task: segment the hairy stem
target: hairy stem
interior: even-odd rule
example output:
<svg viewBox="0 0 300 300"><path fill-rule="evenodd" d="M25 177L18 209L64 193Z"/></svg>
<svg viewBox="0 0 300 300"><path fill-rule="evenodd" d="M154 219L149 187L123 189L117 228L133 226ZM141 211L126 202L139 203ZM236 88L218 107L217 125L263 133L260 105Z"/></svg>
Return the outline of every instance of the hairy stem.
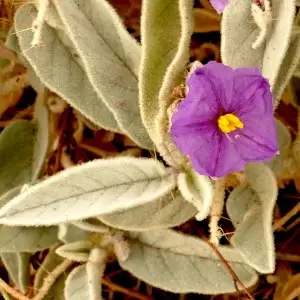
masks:
<svg viewBox="0 0 300 300"><path fill-rule="evenodd" d="M53 285L60 276L73 264L73 262L69 260L65 260L60 264L45 278L42 286L38 293L32 300L42 300L47 294Z"/></svg>
<svg viewBox="0 0 300 300"><path fill-rule="evenodd" d="M224 178L221 178L215 181L215 190L214 197L211 209L209 228L210 230L210 241L213 245L218 246L219 244L219 237L220 237L218 225L219 220L220 220L224 205L225 189L224 183L225 184Z"/></svg>
<svg viewBox="0 0 300 300"><path fill-rule="evenodd" d="M30 300L29 298L24 295L20 293L14 289L3 280L0 277L0 287L6 292L12 296L16 299L21 300Z"/></svg>

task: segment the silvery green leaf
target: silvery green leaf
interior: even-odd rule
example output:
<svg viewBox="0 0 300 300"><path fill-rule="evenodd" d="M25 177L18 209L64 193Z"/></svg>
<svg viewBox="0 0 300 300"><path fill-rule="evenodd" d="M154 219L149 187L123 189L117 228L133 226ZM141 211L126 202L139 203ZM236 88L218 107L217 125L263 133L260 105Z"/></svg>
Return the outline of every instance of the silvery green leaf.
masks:
<svg viewBox="0 0 300 300"><path fill-rule="evenodd" d="M105 250L98 248L92 249L90 254L89 261L84 265L78 267L72 270L66 281L66 284L64 292L66 300L80 300L84 299L95 300L101 300L102 298L101 279L104 273L105 268L106 264L107 254Z"/></svg>
<svg viewBox="0 0 300 300"><path fill-rule="evenodd" d="M120 130L113 115L94 90L84 70L80 65L76 57L78 53L73 53L73 49L69 49L69 45L65 45L55 30L46 24L44 24L42 31L41 46L32 48L31 43L33 35L31 30L23 31L24 29L31 28L32 24L32 18L36 17L37 12L33 5L28 4L19 8L15 15L15 26L22 54L24 55L41 81L50 89L66 100L75 108L88 118L103 128L119 132Z"/></svg>
<svg viewBox="0 0 300 300"><path fill-rule="evenodd" d="M42 250L48 248L58 242L57 235L57 227L53 226L45 227L30 227L12 226L0 225L0 252L33 252Z"/></svg>
<svg viewBox="0 0 300 300"><path fill-rule="evenodd" d="M280 121L276 119L276 127L277 135L279 150L279 154L275 156L272 160L267 163L268 167L276 174L274 175L280 175L284 170L284 165L283 160L285 151L287 148L291 143L292 139L290 132L286 126Z"/></svg>
<svg viewBox="0 0 300 300"><path fill-rule="evenodd" d="M55 281L55 282L48 293L43 300L66 300L65 296L64 295L64 291L66 280L70 272L68 271L64 273Z"/></svg>
<svg viewBox="0 0 300 300"><path fill-rule="evenodd" d="M213 198L214 193L213 188L211 182L207 176L202 176L194 171L190 171L189 173L179 173L177 180L179 189L184 199L192 204L197 208L198 212L195 218L200 221L206 218L209 214Z"/></svg>
<svg viewBox="0 0 300 300"><path fill-rule="evenodd" d="M16 187L12 189L11 189L5 193L0 196L0 207L1 207L5 204L9 202L14 197L19 195L24 185L21 185Z"/></svg>
<svg viewBox="0 0 300 300"><path fill-rule="evenodd" d="M7 48L15 52L20 62L27 68L28 76L28 80L31 86L38 92L42 89L43 89L43 85L40 80L35 73L30 64L27 60L21 53L21 51L18 39L15 31L14 26L12 26L7 37L5 44Z"/></svg>
<svg viewBox="0 0 300 300"><path fill-rule="evenodd" d="M178 192L173 192L164 197L152 202L122 212L111 214L107 214L99 216L98 217L102 222L112 227L124 230L133 231L145 231L157 228L169 228L178 226L187 221L196 215L197 211L194 206L186 202Z"/></svg>
<svg viewBox="0 0 300 300"><path fill-rule="evenodd" d="M284 58L283 58L281 66L279 70L278 75L274 84L273 90L274 98L277 99L277 105L279 101L293 74L296 70L299 64L300 56L300 27L295 26L293 31L291 35L291 40L288 49Z"/></svg>
<svg viewBox="0 0 300 300"><path fill-rule="evenodd" d="M154 201L169 193L175 187L176 183L175 176L159 162L154 159L123 157L118 158L94 160L88 163L67 169L35 185L27 191L16 197L0 209L0 223L8 225L23 225L27 226L34 225L48 225L84 219L106 213L118 212L147 203Z"/></svg>
<svg viewBox="0 0 300 300"><path fill-rule="evenodd" d="M272 23L270 27L270 33L268 34L264 54L262 72L265 77L269 79L273 91L275 91L277 87L276 84L278 84L277 80L280 80L279 76L282 75L280 69L283 62L288 52L289 45L291 41L291 37L293 26L294 19L295 15L295 1L293 0L286 1L276 0L271 0L272 12Z"/></svg>
<svg viewBox="0 0 300 300"><path fill-rule="evenodd" d="M252 1L244 0L231 0L224 10L221 22L221 54L223 63L232 67L254 67L261 66L262 64L264 52L264 46L255 50L252 49L252 45L259 33L259 29L253 19L251 12L251 7Z"/></svg>
<svg viewBox="0 0 300 300"><path fill-rule="evenodd" d="M55 6L62 21L83 63L87 76L98 95L105 103L114 115L122 131L143 147L153 149L153 143L149 137L143 125L141 120L138 102L138 81L137 77L139 68L140 56L140 49L137 43L126 30L116 12L107 1L92 0L88 1L84 0L73 0L69 1L54 1Z"/></svg>
<svg viewBox="0 0 300 300"><path fill-rule="evenodd" d="M289 130L281 121L277 119L276 122L276 127L279 150L290 145L292 141L292 139L291 134Z"/></svg>
<svg viewBox="0 0 300 300"><path fill-rule="evenodd" d="M271 170L265 165L261 163L253 163L247 165L245 170L249 186L244 188L240 187L234 189L229 196L226 205L227 211L234 225L236 230L230 241L235 248L239 251L247 263L261 273L273 273L275 268L275 251L272 225L273 217L273 211L277 196L277 182Z"/></svg>
<svg viewBox="0 0 300 300"><path fill-rule="evenodd" d="M48 150L49 144L49 134L50 130L49 125L49 112L45 104L45 100L46 100L48 96L47 89L43 88L39 90L36 101L34 110L34 114L35 120L37 127L36 139L35 144L33 155L33 169L32 180L36 180L42 172Z"/></svg>
<svg viewBox="0 0 300 300"><path fill-rule="evenodd" d="M63 258L55 253L55 250L51 248L45 258L43 262L39 268L34 278L34 286L33 286L35 293L42 287L45 278L63 261Z"/></svg>
<svg viewBox="0 0 300 300"><path fill-rule="evenodd" d="M217 256L209 245L201 239L175 232L176 231L165 229L158 229L136 234L134 238L129 241L130 247L130 253L128 259L124 261L119 261L120 265L135 276L153 286L168 291L178 293L185 293L218 294L235 292L236 288L233 279ZM218 249L234 270L241 281L248 287L254 285L258 278L254 270L245 263L237 250L226 246L220 246Z"/></svg>
<svg viewBox="0 0 300 300"><path fill-rule="evenodd" d="M101 277L99 272L93 264L89 265L90 273L94 270L94 276L89 276L87 269L87 265L83 265L79 266L72 270L67 279L65 288L64 292L66 300L80 300L84 299L95 300L102 300L101 289Z"/></svg>
<svg viewBox="0 0 300 300"><path fill-rule="evenodd" d="M142 4L141 31L142 45L142 54L139 81L140 101L142 120L152 139L156 141L161 132L156 129L156 120L161 109L163 109L163 114L166 115L166 107L169 103L171 93L174 87L180 83L183 78L185 65L188 62L190 37L193 31L192 16L192 7L194 1L188 0L178 0L174 1L162 0L144 0Z"/></svg>
<svg viewBox="0 0 300 300"><path fill-rule="evenodd" d="M36 131L37 130L36 126L33 122L25 120L17 120L9 125L1 132L0 139L0 158L1 156L0 165L0 195L20 185L30 182L32 175L32 160Z"/></svg>
<svg viewBox="0 0 300 300"><path fill-rule="evenodd" d="M88 240L91 234L91 233L84 230L72 224L66 223L61 223L63 224L59 224L58 237L62 242L66 243L70 243L82 240Z"/></svg>
<svg viewBox="0 0 300 300"><path fill-rule="evenodd" d="M19 53L20 51L20 49L18 41L14 27L13 25L10 29L6 38L5 45L7 48L15 52L15 53Z"/></svg>
<svg viewBox="0 0 300 300"><path fill-rule="evenodd" d="M15 252L17 253L0 253L0 256L3 263L12 281L13 281L17 288L19 290L24 294L26 293L29 286L30 278L30 260L31 254L27 253Z"/></svg>
<svg viewBox="0 0 300 300"><path fill-rule="evenodd" d="M88 261L91 249L93 248L93 244L91 241L87 241L81 240L83 241L78 241L71 243L66 244L61 246L57 248L55 252L60 256L69 260L71 260L79 262L84 262Z"/></svg>
<svg viewBox="0 0 300 300"><path fill-rule="evenodd" d="M52 226L48 227L23 227L19 226L15 227L3 225L0 225L0 252L33 252L48 248L54 244L58 242L57 235L57 227ZM4 194L0 198L0 207L7 203L15 196L19 195L22 188L22 185L11 190Z"/></svg>
<svg viewBox="0 0 300 300"><path fill-rule="evenodd" d="M72 226L73 225L80 229L85 231L92 232L104 233L109 231L109 228L97 219L93 218L89 219L80 221L72 222Z"/></svg>
<svg viewBox="0 0 300 300"><path fill-rule="evenodd" d="M257 49L252 49L252 44L260 33L258 26L255 23L251 13L251 8L252 2L247 0L232 0L225 9L223 15L221 29L222 38L221 53L223 63L233 67L257 67L262 68L262 73L270 82L273 91L277 89L277 81L280 75L280 68L283 60L286 55L290 41L295 11L295 0L288 1L276 0L271 1L272 20L266 38L266 42Z"/></svg>

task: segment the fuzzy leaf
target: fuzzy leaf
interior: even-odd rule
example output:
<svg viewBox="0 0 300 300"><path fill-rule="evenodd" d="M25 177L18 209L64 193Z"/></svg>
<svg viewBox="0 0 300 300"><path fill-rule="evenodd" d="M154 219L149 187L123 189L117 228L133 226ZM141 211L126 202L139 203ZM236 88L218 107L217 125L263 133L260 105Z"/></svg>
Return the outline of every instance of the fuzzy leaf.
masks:
<svg viewBox="0 0 300 300"><path fill-rule="evenodd" d="M14 197L19 195L22 189L23 187L24 189L24 185L20 185L8 191L0 196L0 207L1 207L5 204L9 202Z"/></svg>
<svg viewBox="0 0 300 300"><path fill-rule="evenodd" d="M88 118L103 128L119 132L120 130L113 115L94 90L84 70L78 62L76 51L70 45L66 45L56 31L45 23L42 30L41 46L32 48L31 43L33 35L31 30L23 31L23 30L32 27L32 18L36 17L37 12L34 6L30 4L19 8L15 15L15 28L22 53L28 61L41 81L51 90L58 94L72 105L76 109Z"/></svg>
<svg viewBox="0 0 300 300"><path fill-rule="evenodd" d="M157 131L155 122L162 107L167 105L171 93L173 89L183 78L185 65L188 61L190 36L192 33L193 25L191 20L193 1L189 0L176 0L172 1L166 0L144 0L142 6L141 28L142 48L142 54L139 78L140 101L142 120L152 139L156 141L161 132Z"/></svg>
<svg viewBox="0 0 300 300"><path fill-rule="evenodd" d="M231 0L225 9L223 15L221 28L222 40L221 51L222 61L226 64L232 67L257 67L262 68L262 72L265 77L269 79L273 91L277 89L277 81L281 73L280 68L283 60L286 55L290 41L295 11L295 0L286 1L276 0L271 0L272 22L268 32L266 41L261 47L256 50L252 49L252 44L260 33L260 31L255 23L251 13L251 1L245 0Z"/></svg>
<svg viewBox="0 0 300 300"><path fill-rule="evenodd" d="M167 194L174 188L176 184L174 176L160 163L154 159L133 158L121 157L123 158L97 160L65 170L34 186L27 191L16 197L11 201L0 209L0 223L10 225L46 225L57 224L63 222L80 220L106 213L122 211L146 203L151 202Z"/></svg>
<svg viewBox="0 0 300 300"><path fill-rule="evenodd" d="M72 243L66 244L61 246L56 249L56 254L57 254L64 258L75 261L80 262L84 262L88 261L90 252L93 246L93 243L89 241L78 241Z"/></svg>
<svg viewBox="0 0 300 300"><path fill-rule="evenodd" d="M264 46L255 50L252 49L252 45L259 33L259 29L255 23L251 14L251 5L252 1L244 0L230 0L223 13L221 24L221 34L222 38L221 45L221 55L223 63L232 67L254 67L261 66L262 64L264 52Z"/></svg>
<svg viewBox="0 0 300 300"><path fill-rule="evenodd" d="M190 174L184 173L179 174L177 179L178 181L178 187L184 199L192 204L197 208L198 212L196 219L200 221L206 218L210 211L211 206L213 199L213 195L214 193L212 185L208 177L202 176L192 170L188 173Z"/></svg>
<svg viewBox="0 0 300 300"><path fill-rule="evenodd" d="M9 49L17 53L21 50L20 49L18 41L14 27L12 26L9 31L5 41L5 46Z"/></svg>
<svg viewBox="0 0 300 300"><path fill-rule="evenodd" d="M0 252L33 252L48 248L57 242L58 242L57 235L57 227L52 226L48 227L20 227L22 226L13 227L4 225L0 225ZM23 186L19 186L9 191L0 197L0 207L9 202L11 199L19 194Z"/></svg>
<svg viewBox="0 0 300 300"><path fill-rule="evenodd" d="M140 58L140 50L139 46L126 30L117 14L107 1L91 0L87 2L86 0L73 0L71 1L54 1L55 5L68 34L70 37L81 58L88 77L90 81L97 93L114 115L122 131L128 135L141 146L151 149L153 148L153 143L149 137L141 120L138 102L138 81L137 77L138 73Z"/></svg>
<svg viewBox="0 0 300 300"><path fill-rule="evenodd" d="M128 158L122 158L103 160L95 160L91 162L65 170L34 186L22 194L16 197L0 210L0 223L6 224L23 225L44 225L57 224L61 222L74 221L96 216L100 214L107 213L117 212L149 202L153 201L170 192L175 186L175 180L173 175L160 163L154 159Z"/></svg>
<svg viewBox="0 0 300 300"><path fill-rule="evenodd" d="M37 272L34 278L34 285L33 287L35 296L41 288L45 280L49 275L59 264L63 262L63 259L55 253L53 247L48 253L40 267ZM43 299L46 300L65 300L64 293L65 282L67 277L70 272L69 270L66 270L55 282L48 293Z"/></svg>
<svg viewBox="0 0 300 300"><path fill-rule="evenodd" d="M276 155L272 160L267 163L268 167L276 174L274 175L280 175L284 170L284 168L283 159L286 148L291 144L292 138L288 128L280 121L276 119L276 126L277 136L279 148L279 155Z"/></svg>
<svg viewBox="0 0 300 300"><path fill-rule="evenodd" d="M169 228L178 226L187 221L196 215L197 211L194 206L186 202L178 192L175 192L153 202L118 213L102 215L98 217L102 222L112 227L124 230L133 231L145 231L157 228Z"/></svg>
<svg viewBox="0 0 300 300"><path fill-rule="evenodd" d="M45 227L24 227L18 226L12 227L10 226L0 225L0 252L33 252L38 251L49 248L49 247L58 242L57 235L57 227L53 226Z"/></svg>
<svg viewBox="0 0 300 300"><path fill-rule="evenodd" d="M105 250L98 248L92 249L90 254L89 261L84 265L78 267L73 270L67 278L64 292L66 300L80 300L84 299L95 300L101 300L102 298L101 279L104 273L106 263L106 259L107 255Z"/></svg>
<svg viewBox="0 0 300 300"><path fill-rule="evenodd" d="M202 240L191 236L181 234L171 230L162 229L135 234L135 239L130 240L130 253L128 259L124 261L119 261L120 265L135 276L153 286L168 291L178 293L186 293L217 294L235 292L235 287L233 279L219 259L208 244ZM254 285L258 278L256 274L243 260L235 249L220 245L219 250L244 284L248 286Z"/></svg>
<svg viewBox="0 0 300 300"><path fill-rule="evenodd" d="M65 243L69 243L76 242L82 240L88 240L91 234L91 233L84 230L75 226L75 225L67 223L61 223L63 224L59 224L58 238L63 242Z"/></svg>
<svg viewBox="0 0 300 300"><path fill-rule="evenodd" d="M68 272L65 272L57 279L52 287L43 300L66 300L65 295L64 297L64 292L66 280L70 272L71 271L66 271Z"/></svg>
<svg viewBox="0 0 300 300"><path fill-rule="evenodd" d="M299 64L300 56L300 27L295 27L295 28L291 36L291 40L287 51L285 56L283 60L277 77L274 86L273 90L274 98L278 100L277 104L284 91L288 84L288 83L296 69Z"/></svg>
<svg viewBox="0 0 300 300"><path fill-rule="evenodd" d="M226 205L227 211L236 229L236 230L230 241L238 250L244 258L247 263L261 273L273 273L275 268L275 251L272 224L274 207L277 197L277 182L271 170L265 165L261 163L255 163L247 165L245 170L249 186L245 188L239 187L233 190L229 196Z"/></svg>
<svg viewBox="0 0 300 300"><path fill-rule="evenodd" d="M37 127L36 139L35 146L33 154L33 169L32 180L36 180L42 172L48 150L49 142L49 134L50 130L49 125L49 112L45 104L45 101L49 93L44 89L40 90L36 100L35 107L35 120Z"/></svg>
<svg viewBox="0 0 300 300"><path fill-rule="evenodd" d="M97 219L89 219L85 220L74 222L71 224L73 225L80 229L85 231L92 232L104 233L109 231L109 228Z"/></svg>
<svg viewBox="0 0 300 300"><path fill-rule="evenodd" d="M34 278L34 286L33 286L35 293L42 287L45 278L63 261L63 258L55 253L54 249L50 249L50 250L38 270Z"/></svg>
<svg viewBox="0 0 300 300"><path fill-rule="evenodd" d="M67 279L65 288L64 292L66 300L80 300L84 299L95 300L102 300L101 291L101 278L98 274L98 272L95 272L95 275L93 277L89 278L86 265L81 265L72 270ZM97 271L95 268L93 268L93 271ZM95 289L97 289L97 294L95 293Z"/></svg>
<svg viewBox="0 0 300 300"><path fill-rule="evenodd" d="M5 127L0 136L0 158L1 156L0 165L0 195L20 185L30 182L32 175L32 159L34 148L35 136L37 128L33 122L25 120L18 120Z"/></svg>
<svg viewBox="0 0 300 300"><path fill-rule="evenodd" d="M277 85L281 78L278 76L284 76L284 71L280 70L282 63L284 63L285 58L289 52L289 45L291 41L291 37L293 26L294 19L295 15L295 1L293 0L286 1L276 0L271 0L272 12L272 21L271 30L267 38L267 41L264 53L263 64L262 72L265 77L269 79L273 92L276 92ZM282 95L276 94L277 97ZM293 54L294 54L295 50L292 50ZM299 42L297 40L297 45Z"/></svg>
<svg viewBox="0 0 300 300"><path fill-rule="evenodd" d="M30 260L31 254L27 253L23 253L18 252L14 253L0 253L0 256L3 263L10 277L15 284L17 288L18 289L24 294L26 293L29 285L30 277Z"/></svg>

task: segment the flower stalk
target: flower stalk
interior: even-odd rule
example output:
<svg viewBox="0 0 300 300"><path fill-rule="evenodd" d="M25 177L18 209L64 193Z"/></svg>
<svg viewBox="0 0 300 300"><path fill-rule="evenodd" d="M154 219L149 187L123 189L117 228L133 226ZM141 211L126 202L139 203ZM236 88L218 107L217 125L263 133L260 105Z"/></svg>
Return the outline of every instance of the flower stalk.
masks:
<svg viewBox="0 0 300 300"><path fill-rule="evenodd" d="M211 209L209 228L210 230L210 241L213 245L217 246L219 245L220 233L218 224L223 211L225 194L225 177L224 177L217 180L216 179L215 186L215 190L214 197Z"/></svg>

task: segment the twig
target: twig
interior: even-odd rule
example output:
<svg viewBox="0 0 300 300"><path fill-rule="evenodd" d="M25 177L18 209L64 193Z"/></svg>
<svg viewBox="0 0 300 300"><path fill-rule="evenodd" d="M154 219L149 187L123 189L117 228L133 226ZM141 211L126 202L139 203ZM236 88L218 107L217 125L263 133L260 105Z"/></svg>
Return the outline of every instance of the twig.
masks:
<svg viewBox="0 0 300 300"><path fill-rule="evenodd" d="M74 262L69 260L65 260L60 264L50 273L48 275L44 280L42 286L37 294L32 300L42 300L47 294L51 288L52 286L56 281L73 263Z"/></svg>
<svg viewBox="0 0 300 300"><path fill-rule="evenodd" d="M280 219L274 223L273 228L274 232L275 231L283 227L284 224L291 218L297 214L300 210L300 201L299 203L295 205L293 209L292 209L284 216Z"/></svg>
<svg viewBox="0 0 300 300"><path fill-rule="evenodd" d="M278 253L277 251L276 256L276 258L279 260L294 262L300 263L300 256L298 255L292 254Z"/></svg>
<svg viewBox="0 0 300 300"><path fill-rule="evenodd" d="M69 107L61 114L62 122L61 126L59 130L58 141L58 148L55 160L54 171L54 173L58 172L60 165L62 152L63 150L63 145L67 132L67 128L70 121L71 115L72 117L72 108Z"/></svg>
<svg viewBox="0 0 300 300"><path fill-rule="evenodd" d="M250 300L255 300L249 292L245 286L228 263L221 253L219 251L215 245L210 241L202 234L201 236L209 245L212 248L219 258L224 265L227 270L233 278L236 284L237 282L241 287L244 293L248 296Z"/></svg>
<svg viewBox="0 0 300 300"><path fill-rule="evenodd" d="M30 300L29 298L24 295L20 293L14 289L3 280L0 277L0 284L1 288L2 288L9 294L15 298L19 300Z"/></svg>
<svg viewBox="0 0 300 300"><path fill-rule="evenodd" d="M133 297L137 299L144 300L153 300L155 299L151 296L143 295L139 293L128 289L118 285L104 278L103 277L101 281L103 285L109 287L111 290L123 293L124 294Z"/></svg>

